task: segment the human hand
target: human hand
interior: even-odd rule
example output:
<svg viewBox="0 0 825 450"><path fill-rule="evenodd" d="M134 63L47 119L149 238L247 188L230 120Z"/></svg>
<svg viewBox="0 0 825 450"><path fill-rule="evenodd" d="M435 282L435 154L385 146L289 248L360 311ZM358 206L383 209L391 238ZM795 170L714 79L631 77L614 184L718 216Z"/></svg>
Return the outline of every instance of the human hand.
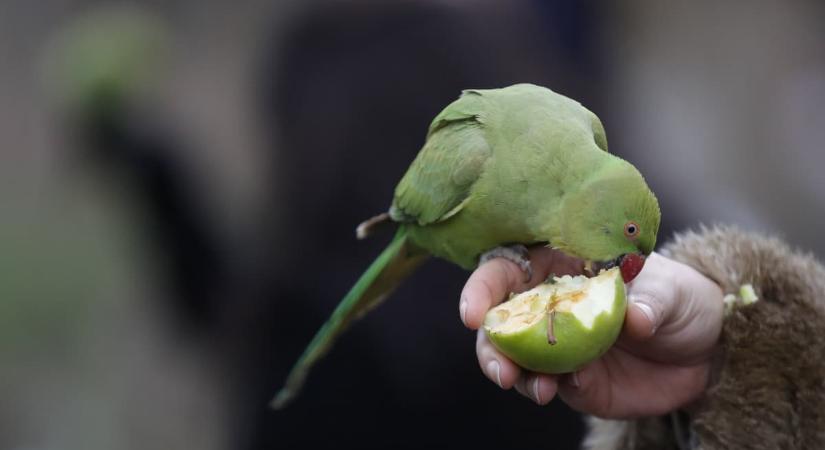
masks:
<svg viewBox="0 0 825 450"><path fill-rule="evenodd" d="M517 391L541 405L549 403L557 394L573 408L582 412L605 418L627 418L663 414L685 405L698 398L707 385L711 359L720 334L723 314L723 293L717 285L690 267L654 253L648 257L643 270L627 287L628 308L622 332L614 346L601 357L573 374L553 375L531 373L521 368L495 349L480 328L487 311L508 297L510 292L521 292L537 285L551 273L577 275L583 272L583 262L546 247L530 250L530 258L534 273L531 283L525 284L523 272L513 263L501 258L494 259L482 265L472 273L462 292L459 308L462 320L467 327L478 330L476 350L480 366L487 377L504 389L515 387Z"/></svg>

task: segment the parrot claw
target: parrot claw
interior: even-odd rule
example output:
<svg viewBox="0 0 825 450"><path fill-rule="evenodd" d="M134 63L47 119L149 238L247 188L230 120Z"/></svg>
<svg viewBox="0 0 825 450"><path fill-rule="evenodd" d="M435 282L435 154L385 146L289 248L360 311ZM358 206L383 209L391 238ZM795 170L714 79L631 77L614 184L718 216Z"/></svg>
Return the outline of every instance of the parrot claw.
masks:
<svg viewBox="0 0 825 450"><path fill-rule="evenodd" d="M528 250L524 245L516 244L516 245L496 247L482 254L479 259L479 265L495 258L503 258L516 264L526 275L525 283L529 283L532 279L533 271L530 263Z"/></svg>

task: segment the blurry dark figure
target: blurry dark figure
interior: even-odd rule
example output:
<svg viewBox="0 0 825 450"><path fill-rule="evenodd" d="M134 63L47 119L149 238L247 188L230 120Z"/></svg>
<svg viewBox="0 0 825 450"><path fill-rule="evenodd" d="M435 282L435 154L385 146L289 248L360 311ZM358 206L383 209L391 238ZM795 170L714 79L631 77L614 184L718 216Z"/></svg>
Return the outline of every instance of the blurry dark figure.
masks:
<svg viewBox="0 0 825 450"><path fill-rule="evenodd" d="M169 45L166 27L157 18L139 9L124 7L98 10L80 16L58 35L47 57L48 81L55 97L60 103L81 154L79 160L101 170L107 183L105 189L117 189L124 204L134 200L142 210L134 216L143 220L148 242L157 243L150 251L160 260L172 292L173 305L183 322L193 330L214 324L217 298L226 279L226 260L221 248L224 244L208 215L205 203L208 193L195 191L205 183L198 183L192 162L185 159L180 140L170 123L146 97L150 98L160 83L159 77Z"/></svg>
<svg viewBox="0 0 825 450"><path fill-rule="evenodd" d="M458 294L468 274L443 261L432 260L368 318L354 324L310 376L301 396L285 410L274 412L265 407L308 342L343 295L391 237L388 233L358 243L353 232L359 222L388 208L394 186L421 147L430 120L466 88L496 88L524 81L549 86L599 112L598 65L591 52L589 39L600 27L588 3L481 2L453 5L418 2L362 2L329 2L307 10L279 41L261 84L267 89L264 122L273 125L280 153L274 164L281 192L273 207L279 214L281 235L272 244L257 276L241 283L250 293L236 297L240 303L230 328L237 332L235 355L239 358L246 392L240 405L247 408L238 415L238 436L249 436L238 448L501 448L509 445L577 448L582 432L581 419L559 401L542 410L512 393L500 391L481 376L471 348L476 334L463 328L458 317Z"/></svg>
<svg viewBox="0 0 825 450"><path fill-rule="evenodd" d="M156 244L155 252L164 266L173 294L169 298L174 299L180 318L195 329L214 325L218 311L217 304L222 285L226 282L226 261L221 249L221 241L213 229L200 195L192 191L196 187L190 165L180 159L179 143L170 131L160 122L145 115L133 115L124 110L100 110L88 115L79 129L84 131L82 137L91 158L96 162L104 165L110 176L125 182L143 210L140 216L149 235L149 241Z"/></svg>

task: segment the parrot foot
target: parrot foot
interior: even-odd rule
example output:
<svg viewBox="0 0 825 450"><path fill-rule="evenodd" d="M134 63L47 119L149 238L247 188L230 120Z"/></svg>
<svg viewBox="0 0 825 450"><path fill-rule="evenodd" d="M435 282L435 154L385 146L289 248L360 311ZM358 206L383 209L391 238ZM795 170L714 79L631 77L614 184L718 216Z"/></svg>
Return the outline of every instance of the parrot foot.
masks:
<svg viewBox="0 0 825 450"><path fill-rule="evenodd" d="M529 259L529 254L527 249L524 245L516 244L516 245L497 247L490 250L482 254L479 259L479 265L480 265L494 258L503 258L516 264L526 274L526 278L525 282L529 282L532 278L533 271Z"/></svg>

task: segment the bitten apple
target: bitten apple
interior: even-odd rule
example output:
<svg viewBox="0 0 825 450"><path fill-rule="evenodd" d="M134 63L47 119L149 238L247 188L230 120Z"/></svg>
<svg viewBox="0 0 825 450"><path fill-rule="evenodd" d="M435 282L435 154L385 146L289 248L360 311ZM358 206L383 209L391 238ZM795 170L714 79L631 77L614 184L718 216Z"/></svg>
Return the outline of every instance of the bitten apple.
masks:
<svg viewBox="0 0 825 450"><path fill-rule="evenodd" d="M626 307L625 285L619 268L615 267L590 278L583 276L570 276L556 277L528 291L513 296L507 301L489 311L486 316L483 327L493 345L517 364L531 371L552 374L573 372L600 356L610 348L617 338L624 322Z"/></svg>

